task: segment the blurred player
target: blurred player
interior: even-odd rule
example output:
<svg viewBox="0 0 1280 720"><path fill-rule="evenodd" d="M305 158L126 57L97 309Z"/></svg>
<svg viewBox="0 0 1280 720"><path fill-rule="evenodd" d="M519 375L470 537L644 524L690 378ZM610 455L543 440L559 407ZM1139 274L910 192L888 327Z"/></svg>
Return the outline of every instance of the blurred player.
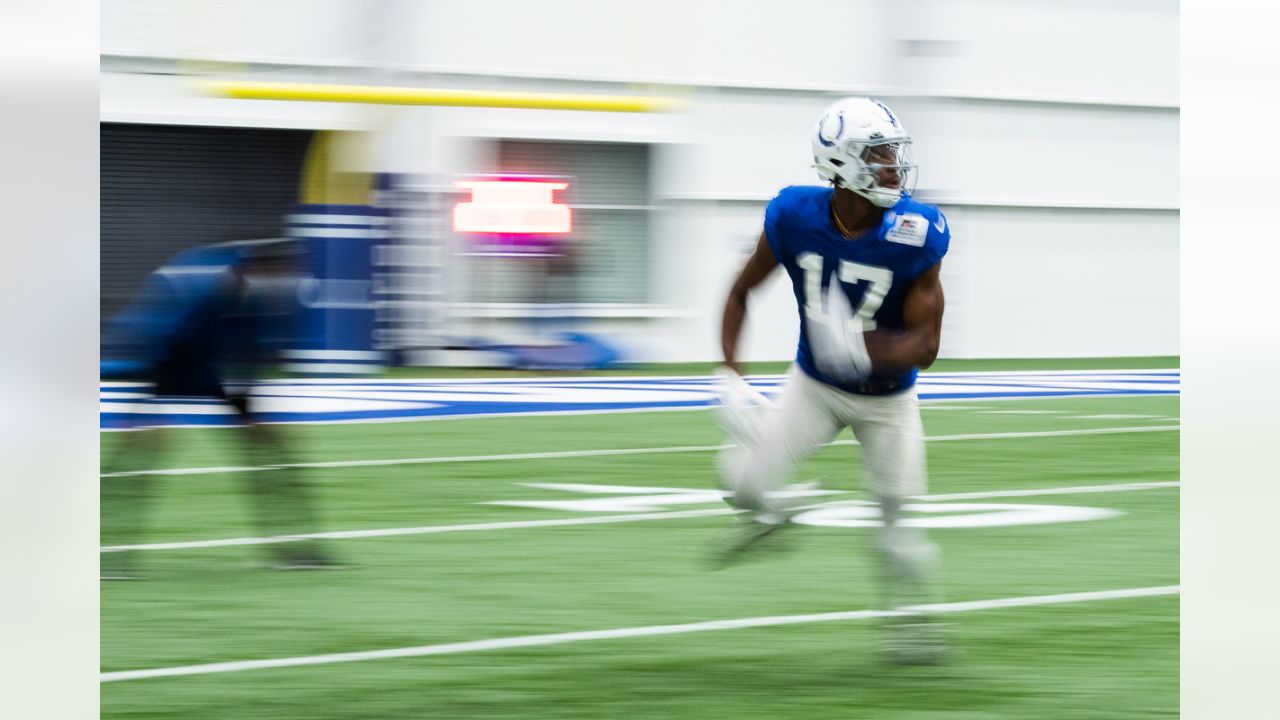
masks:
<svg viewBox="0 0 1280 720"><path fill-rule="evenodd" d="M932 600L937 552L921 530L902 523L903 500L926 491L924 436L914 385L918 369L932 365L938 351L944 302L939 270L949 243L949 227L939 209L911 199L915 167L909 160L910 138L890 108L869 98L849 98L833 104L821 117L811 137L816 172L833 187L795 186L784 188L767 206L763 233L728 295L722 320L721 423L737 445L719 456L719 470L731 504L747 512L743 535L727 550L726 561L786 525L795 511L779 492L794 468L849 426L863 449L866 488L876 496L883 516L875 547L884 573L886 606L896 610ZM798 352L776 407L771 407L742 379L737 354L749 294L781 264L791 281L801 321ZM928 663L941 657L937 627L922 616L905 613L888 635L896 660Z"/></svg>
<svg viewBox="0 0 1280 720"><path fill-rule="evenodd" d="M271 370L284 340L290 336L296 294L296 249L290 240L227 242L186 252L152 274L138 300L118 318L110 334L116 349L132 359L138 368L133 376L152 382L155 403L181 402L194 398L217 398L235 410L248 466L247 473L258 532L265 537L297 535L316 531L312 504L299 469L288 466L292 460L281 429L260 422L258 405L251 393L252 383ZM154 478L147 472L155 468L165 440L161 429L143 427L124 433L101 482L102 539L105 545L133 545L142 541L145 511ZM336 566L311 540L270 545L270 566L280 569L310 569ZM135 574L133 552L115 552L102 554L102 579L132 579Z"/></svg>

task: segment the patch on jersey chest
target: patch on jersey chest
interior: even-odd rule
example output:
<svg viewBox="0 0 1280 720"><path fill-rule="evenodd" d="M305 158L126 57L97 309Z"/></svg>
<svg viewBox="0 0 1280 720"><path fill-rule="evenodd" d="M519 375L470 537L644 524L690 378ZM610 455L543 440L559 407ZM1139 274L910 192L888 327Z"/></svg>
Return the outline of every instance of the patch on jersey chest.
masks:
<svg viewBox="0 0 1280 720"><path fill-rule="evenodd" d="M923 248L927 237L929 221L923 216L916 213L906 213L896 216L892 226L885 234L885 240Z"/></svg>

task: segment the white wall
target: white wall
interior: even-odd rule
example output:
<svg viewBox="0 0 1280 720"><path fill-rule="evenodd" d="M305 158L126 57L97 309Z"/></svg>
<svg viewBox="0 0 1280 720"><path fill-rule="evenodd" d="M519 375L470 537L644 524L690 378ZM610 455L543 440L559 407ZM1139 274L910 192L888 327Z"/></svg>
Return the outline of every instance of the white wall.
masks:
<svg viewBox="0 0 1280 720"><path fill-rule="evenodd" d="M952 357L1112 356L1177 353L1179 287L1176 212L1146 211L971 207L950 208L949 219L955 236L942 273L948 304L943 343Z"/></svg>
<svg viewBox="0 0 1280 720"><path fill-rule="evenodd" d="M717 325L723 294L759 230L763 205L783 184L812 183L807 135L820 109L841 95L872 92L892 104L914 136L922 174L917 195L943 205L955 233L943 275L949 300L942 353L950 358L1174 354L1178 353L1178 6L1174 0L801 0L782 5L721 0L543 0L438 0L114 0L102 12L104 120L369 129L377 134L372 170L445 174L477 169L481 137L519 137L655 143L654 202L663 208L654 225L654 317L600 324L641 360L708 360L718 354ZM226 61L219 72L238 77L495 89L658 94L688 99L685 112L652 115L452 108L398 108L228 100L195 96L179 78L144 74L158 67L182 73L201 68L183 58ZM798 322L788 286L777 280L754 300L745 346L749 359L786 359L793 354Z"/></svg>
<svg viewBox="0 0 1280 720"><path fill-rule="evenodd" d="M908 0L899 4L901 38L916 41L914 53L901 58L897 66L900 84L930 92L999 97L1022 97L1168 106L1178 104L1179 20L1177 0Z"/></svg>

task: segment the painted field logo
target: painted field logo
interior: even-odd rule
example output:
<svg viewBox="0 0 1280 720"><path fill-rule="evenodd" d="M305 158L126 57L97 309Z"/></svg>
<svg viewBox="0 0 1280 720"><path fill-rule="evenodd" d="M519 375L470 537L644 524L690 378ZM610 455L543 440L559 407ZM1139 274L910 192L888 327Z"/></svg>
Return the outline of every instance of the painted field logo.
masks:
<svg viewBox="0 0 1280 720"><path fill-rule="evenodd" d="M911 503L904 506L905 511L918 515L905 517L901 522L903 526L926 528L966 528L1045 524L1103 519L1120 515L1119 511L1099 508L1057 505L995 503ZM794 522L807 525L835 527L871 527L880 525L878 507L871 503L857 502L840 502L826 504L795 516Z"/></svg>
<svg viewBox="0 0 1280 720"><path fill-rule="evenodd" d="M591 513L625 513L664 512L693 505L720 504L725 493L712 489L601 485L568 483L523 483L527 487L589 495L582 497L547 500L492 501L487 504ZM905 526L928 528L966 528L1029 525L1096 520L1119 516L1121 512L1110 509L1061 505L955 502L915 502L904 506L909 514L902 522ZM828 527L874 527L880 524L878 507L872 502L854 500L815 503L792 519L799 524ZM794 499L846 494L842 491L818 489L801 484L780 492L778 496Z"/></svg>

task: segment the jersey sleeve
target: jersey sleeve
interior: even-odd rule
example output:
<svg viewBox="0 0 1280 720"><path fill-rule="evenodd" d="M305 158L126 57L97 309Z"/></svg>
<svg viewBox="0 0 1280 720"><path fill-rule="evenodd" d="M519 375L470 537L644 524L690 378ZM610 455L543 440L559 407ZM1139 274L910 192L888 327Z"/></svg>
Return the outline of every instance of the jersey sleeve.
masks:
<svg viewBox="0 0 1280 720"><path fill-rule="evenodd" d="M785 230L790 220L790 209L793 202L789 187L783 189L770 201L765 210L764 229L766 239L775 259L780 263L791 254L784 241L786 235Z"/></svg>
<svg viewBox="0 0 1280 720"><path fill-rule="evenodd" d="M944 214L937 207L930 207L931 212L929 215L930 223L925 243L923 247L923 253L929 267L933 266L942 260L949 248L951 228Z"/></svg>

